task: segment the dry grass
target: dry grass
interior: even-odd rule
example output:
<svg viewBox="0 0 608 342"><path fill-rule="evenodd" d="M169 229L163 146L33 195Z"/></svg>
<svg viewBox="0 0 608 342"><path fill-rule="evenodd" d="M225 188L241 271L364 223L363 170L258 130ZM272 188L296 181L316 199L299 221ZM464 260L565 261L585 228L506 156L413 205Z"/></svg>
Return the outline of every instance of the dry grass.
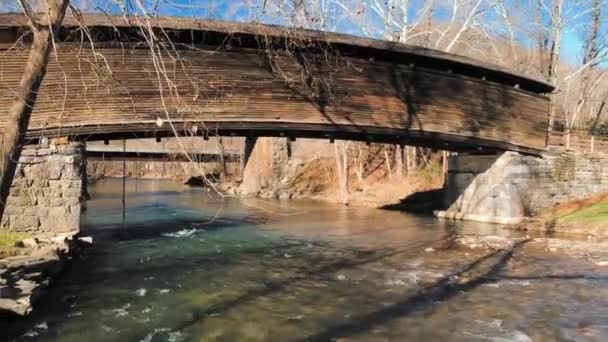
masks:
<svg viewBox="0 0 608 342"><path fill-rule="evenodd" d="M319 157L321 158L316 158L304 164L291 181L288 186L291 191L295 193L300 193L313 196L323 194L329 192L337 191L337 182L335 174L335 161L329 157Z"/></svg>
<svg viewBox="0 0 608 342"><path fill-rule="evenodd" d="M376 170L360 181L351 166L349 178L349 203L355 205L380 206L397 203L403 198L415 192L431 190L442 187L442 173L441 166L432 161L428 166L408 175L398 176L394 174L389 177L383 164ZM336 174L336 163L334 157L319 157L311 160L299 167L295 175L286 187L290 192L302 194L306 197L317 197L332 202L338 201L339 195L338 180Z"/></svg>

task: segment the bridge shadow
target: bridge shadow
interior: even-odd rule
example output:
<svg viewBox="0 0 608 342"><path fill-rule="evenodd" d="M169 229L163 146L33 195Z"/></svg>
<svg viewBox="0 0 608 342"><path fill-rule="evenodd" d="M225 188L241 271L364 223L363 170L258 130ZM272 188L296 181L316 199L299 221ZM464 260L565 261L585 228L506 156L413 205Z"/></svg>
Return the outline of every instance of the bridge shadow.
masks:
<svg viewBox="0 0 608 342"><path fill-rule="evenodd" d="M384 74L388 79L388 89L366 89L366 91L389 98L393 96L399 100L404 110L400 116L395 117L395 107L385 103L380 106L385 108L384 116L393 116L385 119L384 123L397 119L401 128L395 130L395 134L400 136L395 140L411 145L417 145L447 149L451 147L465 146L475 148L488 138L508 136L507 132L500 132L496 127L509 128L505 123L511 119L498 116L497 108L508 108L514 106L513 90L511 86L494 83L483 83L483 80L455 74L448 70L448 66L437 66L437 71L414 66L410 67L380 63L376 65L372 63L363 67L362 75L370 82L381 80ZM378 103L370 104L361 109L372 113L378 110ZM361 128L362 133L366 133L366 128ZM383 125L379 121L374 124Z"/></svg>
<svg viewBox="0 0 608 342"><path fill-rule="evenodd" d="M509 118L500 118L496 108L510 108L513 104L512 87L479 79L452 73L447 65L437 65L437 71L420 67L406 67L407 59L399 65L374 61L345 63L336 68L328 62L301 51L296 51L290 56L282 56L280 62L301 72L300 79L292 82L283 82L282 87L287 87L297 100L307 102L314 106L325 121L338 133L346 128L360 140L373 140L379 135L375 128L382 127L391 129L391 134L378 140L448 149L453 145L474 148L494 137L499 138L507 133L496 129L497 125L510 129L509 125L505 126ZM282 79L272 67L268 56L264 55L261 62L262 67L275 78ZM362 101L366 94L385 98L384 100ZM398 99L403 109L402 113L391 101L392 97ZM359 113L368 113L372 117L352 119Z"/></svg>
<svg viewBox="0 0 608 342"><path fill-rule="evenodd" d="M311 261L310 264L321 264L321 266L303 269L296 275L283 280L267 282L260 288L249 290L233 299L216 304L196 312L191 313L192 319L174 327L171 331L180 331L197 324L201 323L211 316L220 314L257 300L261 298L277 294L285 291L299 282L313 279L326 280L330 277L333 277L337 271L358 267L377 262L387 258L417 250L421 250L429 246L452 241L456 236L455 231L449 231L446 236L438 240L414 245L399 249L382 251L370 250L354 250L354 256L336 261L323 265L323 260L316 261Z"/></svg>
<svg viewBox="0 0 608 342"><path fill-rule="evenodd" d="M384 205L380 207L380 209L401 211L418 214L432 215L434 210L441 210L445 209L445 190L442 188L416 192L402 199L397 203Z"/></svg>
<svg viewBox="0 0 608 342"><path fill-rule="evenodd" d="M514 244L511 248L504 250L497 250L478 259L456 272L439 279L436 283L423 288L412 296L382 309L359 316L347 323L331 326L316 334L307 337L305 341L328 341L338 338L345 338L363 333L372 329L378 325L422 311L427 312L438 306L440 302L448 300L462 293L471 291L484 284L493 282L501 273L515 252L531 240L524 240ZM469 280L460 281L453 281L473 272L480 273Z"/></svg>

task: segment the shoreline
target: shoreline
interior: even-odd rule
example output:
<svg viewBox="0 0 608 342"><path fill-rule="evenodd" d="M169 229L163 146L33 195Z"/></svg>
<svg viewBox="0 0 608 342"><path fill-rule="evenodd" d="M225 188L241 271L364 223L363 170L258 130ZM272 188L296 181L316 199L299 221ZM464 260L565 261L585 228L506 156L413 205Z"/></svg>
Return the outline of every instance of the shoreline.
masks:
<svg viewBox="0 0 608 342"><path fill-rule="evenodd" d="M400 211L419 215L436 217L437 219L462 221L483 222L499 225L505 229L511 230L537 232L550 234L555 233L586 237L608 238L608 230L597 227L589 226L573 223L561 223L546 219L539 215L500 222L477 220L469 220L461 218L436 216L436 212L441 208L441 199L436 196L442 196L443 188L436 188L410 193L401 198L395 203L395 198L387 199L360 191L351 193L346 204L341 200L336 192L330 190L323 193L313 194L303 191L296 191L288 187L267 188L255 193L243 193L240 188L241 181L233 180L221 181L214 185L217 190L225 195L238 198L251 198L284 200L299 199L310 200L353 207L373 208L383 210ZM188 186L186 180L165 178L160 180L175 182ZM106 177L92 180L93 182L105 179L111 179L115 177ZM160 179L146 177L141 179L153 181ZM207 186L188 185L192 187L204 188Z"/></svg>
<svg viewBox="0 0 608 342"><path fill-rule="evenodd" d="M45 295L45 292L69 265L72 259L77 258L83 248L92 244L92 239L88 237L81 237L79 230L67 233L39 235L22 240L18 243L26 250L21 251L18 255L0 258L0 317L19 316L24 317L30 314L35 308L36 302Z"/></svg>
<svg viewBox="0 0 608 342"><path fill-rule="evenodd" d="M26 317L35 307L35 303L70 264L71 260L78 257L82 248L92 244L92 238L80 236L79 230L68 233L48 235L41 235L23 240L20 244L28 247L26 253L0 259L0 319L7 317ZM599 267L608 266L608 256L605 252L608 248L608 234L591 234L582 227L577 230L569 229L564 225L547 229L541 220L532 218L518 225L500 225L501 229L520 231L529 231L533 238L527 237L476 236L459 233L453 238L457 245L471 249L495 249L506 250L522 239L529 240L530 245L544 251L561 253L568 257L583 258ZM305 199L328 203L339 203L331 196L312 196L304 194L287 198ZM246 195L235 192L232 196L240 198L260 198L287 199L279 195L265 196L262 191L255 196L251 194ZM399 208L383 208L375 204L353 201L346 205L356 207L371 207L383 210L403 210ZM218 185L218 189L229 188L238 189L238 182L224 182Z"/></svg>

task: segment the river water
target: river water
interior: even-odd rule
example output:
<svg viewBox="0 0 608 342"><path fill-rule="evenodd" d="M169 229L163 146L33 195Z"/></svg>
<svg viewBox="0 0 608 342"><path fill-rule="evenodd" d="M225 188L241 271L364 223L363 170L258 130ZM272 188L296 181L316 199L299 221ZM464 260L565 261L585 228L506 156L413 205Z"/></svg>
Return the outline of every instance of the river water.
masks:
<svg viewBox="0 0 608 342"><path fill-rule="evenodd" d="M126 209L123 213L121 180L104 180L90 186L91 199L82 217L82 232L95 238L95 244L68 268L28 319L0 322L3 338L30 341L320 341L332 340L347 341L608 341L608 271L586 260L533 247L524 241L511 249L499 251L467 249L454 244L454 237L465 235L492 235L518 237L523 234L487 224L453 223L391 211L341 206L309 201L276 201L252 199L221 198L201 189L163 181L127 180Z"/></svg>

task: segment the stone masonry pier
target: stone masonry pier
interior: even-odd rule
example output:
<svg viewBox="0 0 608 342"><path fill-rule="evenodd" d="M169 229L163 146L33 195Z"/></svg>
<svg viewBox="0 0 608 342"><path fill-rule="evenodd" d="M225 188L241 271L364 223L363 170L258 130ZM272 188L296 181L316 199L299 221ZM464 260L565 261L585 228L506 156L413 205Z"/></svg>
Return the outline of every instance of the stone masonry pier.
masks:
<svg viewBox="0 0 608 342"><path fill-rule="evenodd" d="M66 145L47 144L43 145L29 146L24 147L11 189L4 215L0 229L34 234L71 232L79 230L81 204L86 192L84 146L78 142Z"/></svg>
<svg viewBox="0 0 608 342"><path fill-rule="evenodd" d="M580 199L608 191L608 154L545 153L539 157L519 154L514 152L506 152L497 156L469 155L465 154L450 157L445 187L446 211L435 212L438 217L510 224L519 223L523 218L534 214L542 209L570 201Z"/></svg>

